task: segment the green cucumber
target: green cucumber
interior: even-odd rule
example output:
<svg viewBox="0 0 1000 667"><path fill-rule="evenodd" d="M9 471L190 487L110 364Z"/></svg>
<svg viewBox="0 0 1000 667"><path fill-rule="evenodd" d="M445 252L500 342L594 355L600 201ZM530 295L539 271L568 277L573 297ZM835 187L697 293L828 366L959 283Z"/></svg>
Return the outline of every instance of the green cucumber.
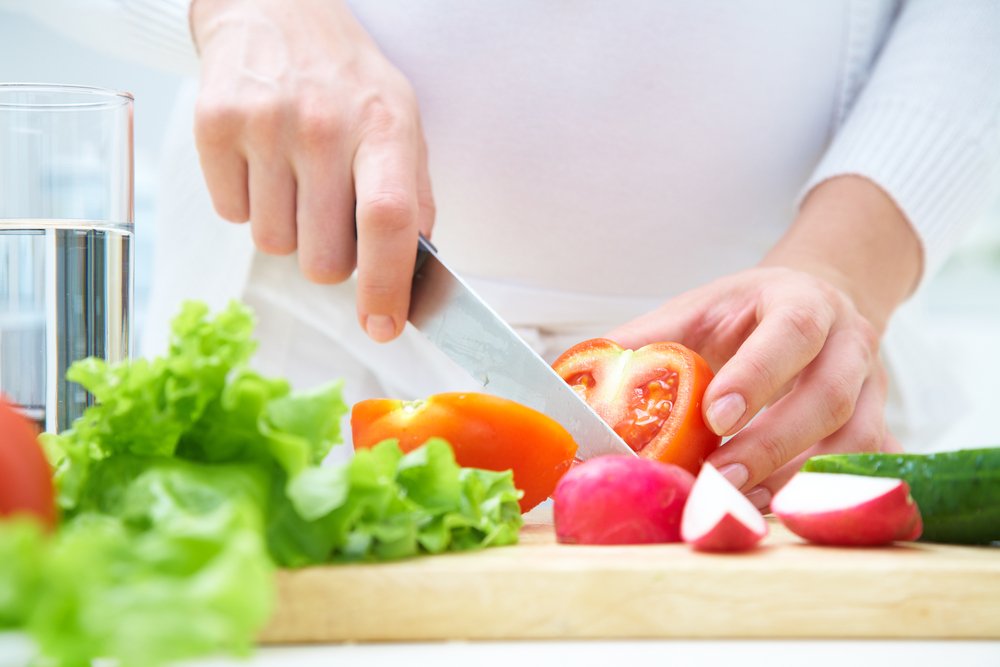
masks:
<svg viewBox="0 0 1000 667"><path fill-rule="evenodd" d="M920 509L924 526L921 541L966 544L984 544L1000 540L1000 448L985 448L926 454L860 454L826 455L810 458L802 470L813 472L842 473L903 479L908 483L912 496Z"/></svg>

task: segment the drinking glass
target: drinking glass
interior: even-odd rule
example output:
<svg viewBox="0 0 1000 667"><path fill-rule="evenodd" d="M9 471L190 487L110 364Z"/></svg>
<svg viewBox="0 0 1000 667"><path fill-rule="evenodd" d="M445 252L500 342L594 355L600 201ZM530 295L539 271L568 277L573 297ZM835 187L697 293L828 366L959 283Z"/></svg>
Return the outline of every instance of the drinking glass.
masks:
<svg viewBox="0 0 1000 667"><path fill-rule="evenodd" d="M83 86L0 83L0 392L46 431L58 432L68 427L94 399L80 386L66 380L66 369L75 361L92 355L114 362L127 358L131 348L130 322L133 297L133 99L131 94Z"/></svg>

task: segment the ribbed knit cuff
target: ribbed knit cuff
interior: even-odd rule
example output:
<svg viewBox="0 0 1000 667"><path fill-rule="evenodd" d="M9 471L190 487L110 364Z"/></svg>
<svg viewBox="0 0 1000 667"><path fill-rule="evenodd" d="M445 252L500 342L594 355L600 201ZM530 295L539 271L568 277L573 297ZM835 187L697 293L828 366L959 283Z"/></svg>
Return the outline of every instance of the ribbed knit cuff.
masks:
<svg viewBox="0 0 1000 667"><path fill-rule="evenodd" d="M1000 135L995 128L971 130L960 120L900 100L886 99L873 100L862 97L842 127L802 192L802 199L815 187L824 181L840 175L856 175L868 178L888 194L907 218L919 236L924 252L923 280L932 275L943 263L959 239L1000 187L1000 159Z"/></svg>
<svg viewBox="0 0 1000 667"><path fill-rule="evenodd" d="M191 0L127 0L122 4L127 22L135 40L141 44L146 58L161 66L194 74L198 72L199 62L189 25L189 9Z"/></svg>

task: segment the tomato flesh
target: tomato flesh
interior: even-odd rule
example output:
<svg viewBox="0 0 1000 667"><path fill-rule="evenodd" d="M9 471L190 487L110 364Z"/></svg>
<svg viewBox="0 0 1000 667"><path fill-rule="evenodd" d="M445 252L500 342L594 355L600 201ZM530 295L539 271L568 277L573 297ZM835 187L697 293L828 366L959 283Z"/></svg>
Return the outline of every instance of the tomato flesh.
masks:
<svg viewBox="0 0 1000 667"><path fill-rule="evenodd" d="M648 445L661 430L671 413L677 397L678 373L664 369L664 378L652 381L644 386L635 388L626 417L612 427L634 451L639 452Z"/></svg>
<svg viewBox="0 0 1000 667"><path fill-rule="evenodd" d="M696 475L703 461L721 442L721 438L712 432L704 422L701 407L702 397L713 375L706 361L690 349L675 343L655 343L636 350L628 350L607 339L594 339L580 343L563 353L552 365L558 374L641 456L679 465Z"/></svg>

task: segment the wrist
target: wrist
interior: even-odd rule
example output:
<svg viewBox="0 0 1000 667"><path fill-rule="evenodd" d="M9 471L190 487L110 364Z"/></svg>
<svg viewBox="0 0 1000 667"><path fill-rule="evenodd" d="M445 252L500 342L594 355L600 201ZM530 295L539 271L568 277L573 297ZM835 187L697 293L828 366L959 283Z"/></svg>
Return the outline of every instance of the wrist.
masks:
<svg viewBox="0 0 1000 667"><path fill-rule="evenodd" d="M791 228L760 263L765 266L782 266L807 272L843 291L852 300L859 311L879 332L883 331L892 313L915 289L922 271L922 247L914 229L886 193L869 180L856 176L841 176L821 183L810 192Z"/></svg>
<svg viewBox="0 0 1000 667"><path fill-rule="evenodd" d="M258 41L275 37L288 46L300 46L306 51L347 42L362 42L370 39L343 0L298 0L291 12L288 0L191 0L189 7L189 27L196 50L202 55L215 36L225 33L254 41L254 47L267 48Z"/></svg>
<svg viewBox="0 0 1000 667"><path fill-rule="evenodd" d="M209 26L218 16L243 0L191 0L189 5L188 18L190 34L196 50L200 56L205 35L210 30Z"/></svg>

